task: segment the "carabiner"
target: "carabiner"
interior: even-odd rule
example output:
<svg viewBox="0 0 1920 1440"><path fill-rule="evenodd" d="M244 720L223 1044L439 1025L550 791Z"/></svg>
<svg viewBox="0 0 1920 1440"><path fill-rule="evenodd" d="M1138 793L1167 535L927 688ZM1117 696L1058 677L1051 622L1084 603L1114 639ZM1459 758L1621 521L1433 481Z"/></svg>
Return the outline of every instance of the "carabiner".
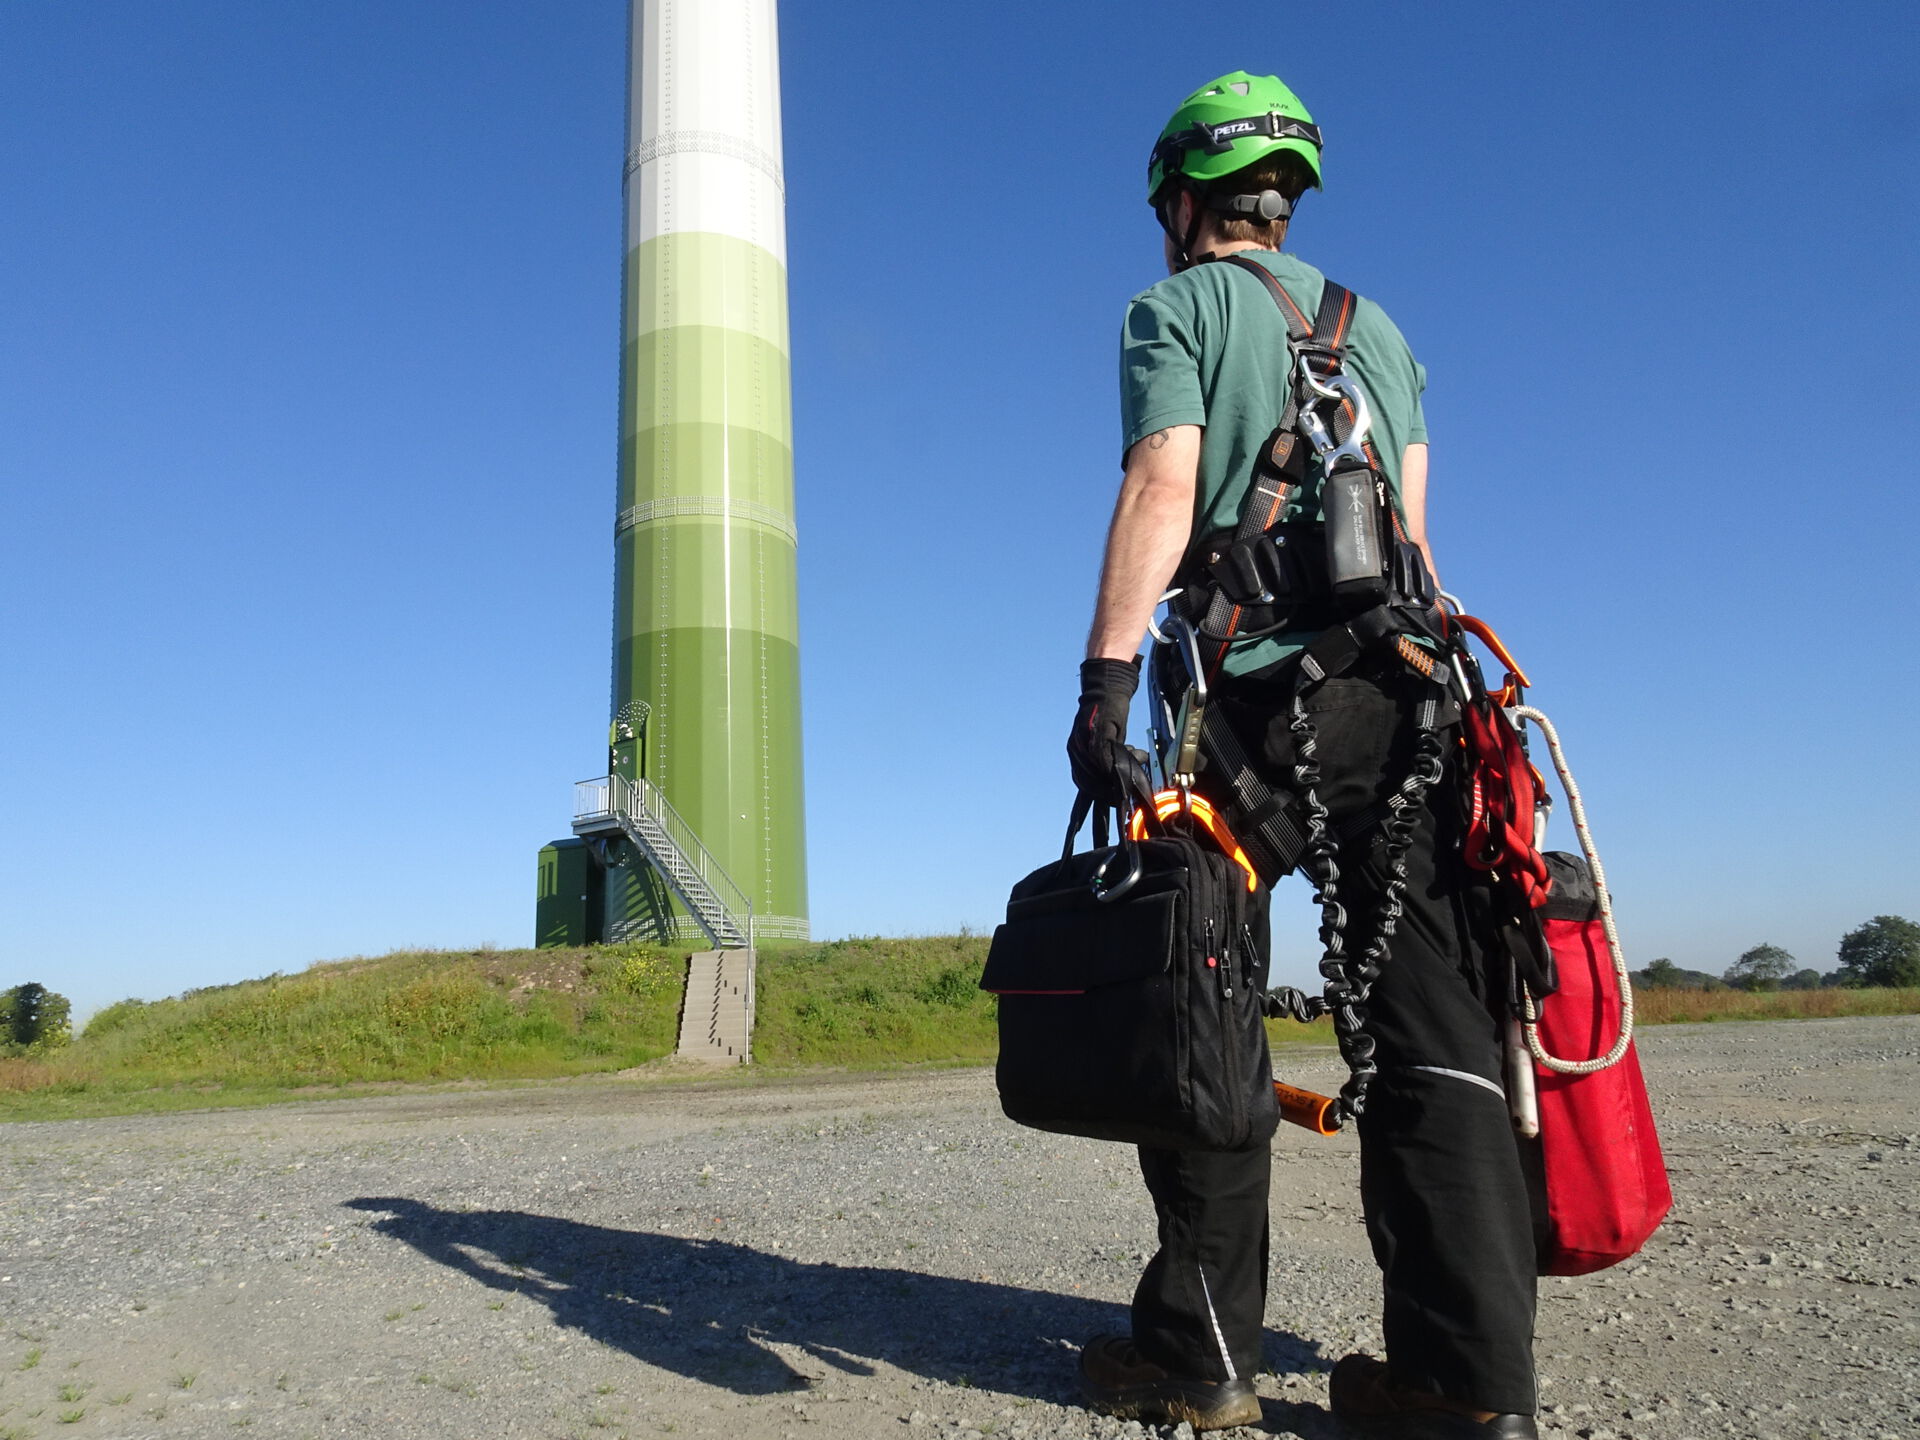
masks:
<svg viewBox="0 0 1920 1440"><path fill-rule="evenodd" d="M1365 390L1355 381L1341 373L1325 378L1315 373L1303 354L1297 367L1301 384L1313 400L1301 408L1300 425L1322 462L1323 473L1330 473L1341 459L1350 457L1359 465L1369 465L1365 444L1371 430L1371 409ZM1331 401L1344 402L1352 407L1354 424L1346 441L1336 446L1326 425L1317 412L1318 404Z"/></svg>
<svg viewBox="0 0 1920 1440"><path fill-rule="evenodd" d="M1163 624L1159 638L1173 646L1180 657L1187 672L1190 686L1199 702L1204 704L1209 696L1197 630L1184 617L1170 613Z"/></svg>
<svg viewBox="0 0 1920 1440"><path fill-rule="evenodd" d="M1144 866L1137 844L1122 840L1097 868L1088 881L1088 888L1097 900L1104 903L1116 900L1128 892L1142 877ZM1105 876L1115 857L1123 851L1129 855L1131 862L1128 874L1116 884L1109 886L1105 884Z"/></svg>
<svg viewBox="0 0 1920 1440"><path fill-rule="evenodd" d="M1178 737L1176 742L1170 730L1167 738L1170 743L1160 756L1163 775L1176 787L1190 788L1198 766L1201 731L1208 703L1209 692L1196 629L1183 617L1169 612L1159 639L1176 650L1188 675L1189 684L1183 703L1184 715L1178 718ZM1169 719L1173 721L1172 706L1168 705Z"/></svg>

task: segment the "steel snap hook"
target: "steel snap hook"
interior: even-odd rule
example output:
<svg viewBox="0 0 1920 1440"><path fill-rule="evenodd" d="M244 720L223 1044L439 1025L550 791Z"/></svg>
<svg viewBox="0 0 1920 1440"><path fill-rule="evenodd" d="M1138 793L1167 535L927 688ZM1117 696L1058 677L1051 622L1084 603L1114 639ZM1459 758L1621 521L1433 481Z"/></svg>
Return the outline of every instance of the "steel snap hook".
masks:
<svg viewBox="0 0 1920 1440"><path fill-rule="evenodd" d="M1371 432L1371 409L1365 390L1353 379L1343 374L1322 377L1315 372L1303 355L1298 368L1302 389L1313 399L1301 408L1300 425L1327 470L1336 460L1350 455L1363 464L1367 463L1364 444ZM1352 406L1353 427L1346 441L1336 446L1325 422L1317 412L1319 403L1341 402Z"/></svg>

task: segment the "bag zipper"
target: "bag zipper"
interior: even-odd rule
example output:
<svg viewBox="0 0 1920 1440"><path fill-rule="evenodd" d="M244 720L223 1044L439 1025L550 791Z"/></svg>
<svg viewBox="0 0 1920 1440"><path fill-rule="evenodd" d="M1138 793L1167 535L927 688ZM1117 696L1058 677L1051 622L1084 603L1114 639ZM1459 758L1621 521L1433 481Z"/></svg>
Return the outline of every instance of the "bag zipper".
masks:
<svg viewBox="0 0 1920 1440"><path fill-rule="evenodd" d="M1214 917L1207 917L1204 928L1205 944L1208 966L1217 972L1220 984L1220 992L1223 1000L1231 1000L1233 993L1231 970L1231 952L1224 954L1216 953L1216 931Z"/></svg>
<svg viewBox="0 0 1920 1440"><path fill-rule="evenodd" d="M1221 973L1221 1005L1219 1015L1222 1069L1224 1075L1226 1107L1231 1123L1244 1131L1248 1123L1239 1067L1232 1012L1231 954L1215 955L1215 918L1208 916L1205 926L1206 947L1209 959L1216 963Z"/></svg>

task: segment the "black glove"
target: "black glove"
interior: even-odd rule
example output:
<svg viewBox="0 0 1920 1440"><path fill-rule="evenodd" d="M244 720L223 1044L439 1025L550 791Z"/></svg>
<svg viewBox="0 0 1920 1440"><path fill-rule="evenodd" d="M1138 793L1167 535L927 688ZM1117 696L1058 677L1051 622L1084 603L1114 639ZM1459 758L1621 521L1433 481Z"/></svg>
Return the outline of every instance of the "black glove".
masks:
<svg viewBox="0 0 1920 1440"><path fill-rule="evenodd" d="M1081 697L1067 747L1072 776L1077 787L1100 804L1120 806L1129 796L1151 793L1142 755L1126 745L1129 704L1139 684L1139 658L1129 661L1090 658L1080 665Z"/></svg>

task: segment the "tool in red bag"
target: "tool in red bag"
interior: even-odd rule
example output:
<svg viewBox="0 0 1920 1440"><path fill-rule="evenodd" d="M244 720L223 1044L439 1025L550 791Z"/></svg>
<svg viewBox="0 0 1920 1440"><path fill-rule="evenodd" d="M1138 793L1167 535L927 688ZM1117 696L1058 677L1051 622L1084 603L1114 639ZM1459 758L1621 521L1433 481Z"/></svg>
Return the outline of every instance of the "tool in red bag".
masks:
<svg viewBox="0 0 1920 1440"><path fill-rule="evenodd" d="M1547 1236L1541 1259L1542 1273L1571 1275L1602 1269L1637 1252L1672 1207L1671 1190L1633 1040L1633 994L1600 858L1556 728L1538 708L1523 703L1528 680L1492 630L1473 616L1450 614L1451 664L1463 713L1462 740L1467 804L1466 863L1487 874L1515 965L1515 1013L1508 1022L1507 1063L1509 1101L1519 1133L1539 1141L1546 1182ZM1541 851L1550 803L1542 777L1528 759L1520 724L1538 725L1567 798L1582 856ZM1480 639L1507 667L1502 690L1489 694L1464 640L1468 633Z"/></svg>

